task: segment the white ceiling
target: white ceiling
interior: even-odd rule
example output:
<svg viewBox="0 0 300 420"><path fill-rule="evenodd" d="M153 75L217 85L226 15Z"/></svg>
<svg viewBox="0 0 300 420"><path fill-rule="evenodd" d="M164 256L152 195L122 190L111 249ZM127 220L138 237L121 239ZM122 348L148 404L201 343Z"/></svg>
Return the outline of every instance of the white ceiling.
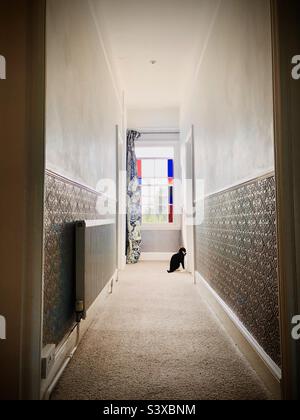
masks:
<svg viewBox="0 0 300 420"><path fill-rule="evenodd" d="M103 30L105 34L104 38L112 55L113 65L117 72L120 83L126 94L126 100L129 108L148 108L179 107L187 83L187 79L191 76L202 39L210 23L208 14L203 19L203 13L207 14L207 5L215 2L212 0L94 0L94 5ZM151 59L158 62L154 65L150 64Z"/></svg>

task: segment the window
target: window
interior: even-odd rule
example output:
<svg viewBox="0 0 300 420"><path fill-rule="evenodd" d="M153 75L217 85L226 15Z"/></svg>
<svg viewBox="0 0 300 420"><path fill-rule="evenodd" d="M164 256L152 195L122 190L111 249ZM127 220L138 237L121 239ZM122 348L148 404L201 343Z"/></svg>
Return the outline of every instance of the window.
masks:
<svg viewBox="0 0 300 420"><path fill-rule="evenodd" d="M150 157L138 159L138 175L139 181L142 191L142 206L143 224L174 224L174 159L172 159L163 157L155 158Z"/></svg>

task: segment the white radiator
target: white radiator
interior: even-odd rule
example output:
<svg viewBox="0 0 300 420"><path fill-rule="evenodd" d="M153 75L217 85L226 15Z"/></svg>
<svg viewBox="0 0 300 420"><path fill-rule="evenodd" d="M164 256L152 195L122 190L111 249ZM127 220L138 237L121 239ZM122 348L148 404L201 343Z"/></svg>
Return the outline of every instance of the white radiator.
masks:
<svg viewBox="0 0 300 420"><path fill-rule="evenodd" d="M108 283L112 280L116 270L117 265L116 250L116 227L115 220L98 220L96 221L81 221L76 223L76 305L77 321L86 318L86 314L88 310Z"/></svg>

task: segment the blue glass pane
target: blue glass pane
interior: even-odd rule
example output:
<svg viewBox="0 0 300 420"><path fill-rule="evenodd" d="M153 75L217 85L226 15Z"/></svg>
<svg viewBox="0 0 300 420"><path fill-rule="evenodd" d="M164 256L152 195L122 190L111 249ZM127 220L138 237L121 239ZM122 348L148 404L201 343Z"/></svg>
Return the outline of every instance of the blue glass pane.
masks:
<svg viewBox="0 0 300 420"><path fill-rule="evenodd" d="M174 163L172 159L169 159L168 162L168 178L174 178Z"/></svg>
<svg viewBox="0 0 300 420"><path fill-rule="evenodd" d="M172 205L173 205L173 187L169 187L169 204Z"/></svg>

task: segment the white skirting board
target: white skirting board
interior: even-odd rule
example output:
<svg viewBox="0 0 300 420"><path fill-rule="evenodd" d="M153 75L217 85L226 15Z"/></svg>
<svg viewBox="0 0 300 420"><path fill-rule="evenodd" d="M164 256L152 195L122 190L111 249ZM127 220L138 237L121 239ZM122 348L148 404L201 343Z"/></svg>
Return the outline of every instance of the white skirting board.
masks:
<svg viewBox="0 0 300 420"><path fill-rule="evenodd" d="M107 284L94 303L87 312L87 318L81 321L70 333L65 339L60 346L57 347L55 358L55 362L48 378L42 381L41 390L41 399L46 400L50 399L52 393L60 377L75 353L80 342L92 323L96 318L98 313L101 309L112 292L114 285L117 281L118 277L118 271L116 270L113 276Z"/></svg>
<svg viewBox="0 0 300 420"><path fill-rule="evenodd" d="M177 252L165 253L152 253L148 252L146 253L142 253L140 259L140 261L170 261L171 257Z"/></svg>
<svg viewBox="0 0 300 420"><path fill-rule="evenodd" d="M274 398L275 399L281 399L281 370L267 354L255 339L245 327L234 313L229 307L219 296L201 275L199 272L195 272L196 284L197 289L208 305L217 316L223 327L240 350L269 390Z"/></svg>

